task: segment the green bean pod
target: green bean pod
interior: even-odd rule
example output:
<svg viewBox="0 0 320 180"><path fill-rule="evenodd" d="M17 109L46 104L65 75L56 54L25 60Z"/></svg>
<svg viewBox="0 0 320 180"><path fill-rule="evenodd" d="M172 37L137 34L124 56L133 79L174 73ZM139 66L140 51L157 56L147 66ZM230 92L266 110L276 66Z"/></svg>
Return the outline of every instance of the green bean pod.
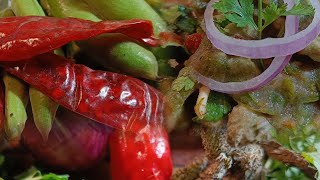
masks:
<svg viewBox="0 0 320 180"><path fill-rule="evenodd" d="M47 139L53 123L55 118L56 109L60 106L56 103L39 91L31 87L29 89L29 93L32 110L32 111L34 117L34 121L37 128L41 134L45 141ZM25 16L30 15L45 16L45 13L40 5L37 0L12 0L12 7L14 11L17 16ZM61 49L57 49L54 53L60 54L61 53Z"/></svg>
<svg viewBox="0 0 320 180"><path fill-rule="evenodd" d="M97 15L103 19L117 20L140 19L144 19L152 21L152 22L154 26L154 32L157 36L160 32L163 32L168 31L166 23L148 3L144 0L84 0L94 11Z"/></svg>
<svg viewBox="0 0 320 180"><path fill-rule="evenodd" d="M16 16L25 16L30 15L45 16L45 14L42 8L38 2L37 0L11 0L11 6Z"/></svg>
<svg viewBox="0 0 320 180"><path fill-rule="evenodd" d="M5 74L3 78L4 83L5 87L5 115L6 119L5 124L5 131L8 138L11 143L14 144L18 143L21 137L21 134L24 128L27 117L26 108L28 101L28 97L27 86L20 80L8 74Z"/></svg>
<svg viewBox="0 0 320 180"><path fill-rule="evenodd" d="M144 19L152 21L154 28L154 32L157 37L161 32L167 32L169 31L168 27L166 23L152 7L144 0L84 0L94 11L98 17L100 17L103 19L117 20L140 19ZM150 50L158 61L158 64L162 63L166 60L173 59L170 57L165 59L160 56L167 56L171 53L170 49L159 47L155 48L150 48ZM172 69L167 66L159 66L159 68L160 76L170 76ZM172 46L169 41L167 46Z"/></svg>
<svg viewBox="0 0 320 180"><path fill-rule="evenodd" d="M45 95L43 93L32 87L31 88L30 86L29 91L30 100L32 108L34 121L37 128L45 141L48 139L48 136L51 130L53 122L54 121L56 112L59 106L59 105Z"/></svg>
<svg viewBox="0 0 320 180"><path fill-rule="evenodd" d="M2 102L0 103L3 103L0 107L2 106L2 108L0 110L0 148L2 145L2 147L6 146L3 144L6 144L5 139L5 124L7 120L6 121L5 114L5 103L4 86L0 85L1 90L0 94L0 98ZM9 8L2 10L0 13L0 17L8 17L15 16L14 13L11 8ZM0 157L0 165L1 163L1 155Z"/></svg>
<svg viewBox="0 0 320 180"><path fill-rule="evenodd" d="M117 71L137 77L154 80L158 77L158 63L154 54L142 46L134 42L130 41L130 39L122 35L118 34L109 34L107 35L96 38L86 41L82 41L78 43L82 51L82 55L84 55L91 60L103 66L109 70ZM102 21L98 17L93 14L87 4L81 1L73 0L41 0L40 2L48 14L52 15L52 16L64 18L65 17L72 17L90 20L93 21Z"/></svg>
<svg viewBox="0 0 320 180"><path fill-rule="evenodd" d="M5 132L11 145L17 145L20 140L22 131L23 131L27 118L26 107L28 102L28 98L27 87L23 82L16 78L10 75L5 74L3 78L4 83L5 87ZM12 9L8 9L3 11L2 17L16 16L15 15Z"/></svg>
<svg viewBox="0 0 320 180"><path fill-rule="evenodd" d="M45 10L49 16L61 17L62 18L67 17L71 17L84 19L96 22L101 21L101 19L91 12L90 9L86 3L82 2L82 0L40 0L41 5Z"/></svg>
<svg viewBox="0 0 320 180"><path fill-rule="evenodd" d="M131 40L120 34L115 35L113 34L109 35L110 34L102 36L96 38L92 38L86 41L79 41L78 44L83 54L85 54L85 57L90 59L90 60L102 65L105 68L109 70L123 72L133 76L147 79L154 80L158 77L158 63L155 56L149 51L137 44L129 41Z"/></svg>

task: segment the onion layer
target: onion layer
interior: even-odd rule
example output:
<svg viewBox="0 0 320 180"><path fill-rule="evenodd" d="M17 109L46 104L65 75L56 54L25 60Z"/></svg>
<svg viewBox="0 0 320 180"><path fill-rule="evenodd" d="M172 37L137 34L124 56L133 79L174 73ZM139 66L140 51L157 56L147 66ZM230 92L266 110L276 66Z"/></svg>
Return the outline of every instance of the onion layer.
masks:
<svg viewBox="0 0 320 180"><path fill-rule="evenodd" d="M85 117L65 109L57 111L57 118L54 123L47 142L44 142L42 137L31 118L27 122L23 134L24 143L38 160L50 166L57 168L61 168L74 171L74 170L85 169L94 165L100 161L105 157L107 150L108 137L112 130L109 127L91 120Z"/></svg>
<svg viewBox="0 0 320 180"><path fill-rule="evenodd" d="M210 78L204 76L197 72L194 74L199 82L204 85L208 87L212 90L225 93L232 94L240 93L255 90L265 85L275 78L285 67L291 59L292 55L287 56L275 57L272 62L270 66L262 73L258 76L249 80L241 82L231 82L225 83L216 81ZM295 34L298 30L299 22L298 17L294 16L287 16L285 24L285 38ZM208 5L206 13L207 22L208 20L209 13L213 14L212 5L217 0L212 0ZM285 0L289 8L293 7L294 3L292 0ZM211 20L212 22L212 15L210 15ZM211 34L207 32L208 36ZM268 52L266 49L263 51ZM223 36L227 36L224 33ZM247 47L247 49L251 49Z"/></svg>
<svg viewBox="0 0 320 180"><path fill-rule="evenodd" d="M255 59L262 58L269 58L274 57L291 55L305 48L319 35L320 31L320 0L310 0L311 5L315 8L315 12L313 20L311 24L307 28L300 32L292 34L283 38L268 38L261 40L248 40L236 39L228 36L219 31L215 24L213 20L213 14L214 10L212 5L220 0L211 0L208 4L204 16L206 29L206 33L208 37L211 42L217 49L221 50L227 54L244 57ZM288 3L288 7L289 7L291 3Z"/></svg>

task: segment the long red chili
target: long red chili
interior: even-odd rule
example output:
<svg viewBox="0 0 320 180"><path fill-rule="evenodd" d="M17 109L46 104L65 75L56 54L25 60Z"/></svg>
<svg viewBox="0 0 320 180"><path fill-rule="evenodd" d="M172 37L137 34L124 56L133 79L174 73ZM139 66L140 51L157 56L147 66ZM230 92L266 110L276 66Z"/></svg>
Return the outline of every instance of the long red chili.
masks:
<svg viewBox="0 0 320 180"><path fill-rule="evenodd" d="M172 166L171 153L168 141L168 137L166 131L161 128L153 128L147 127L136 133L130 132L125 132L118 130L113 132L110 137L110 152L111 162L110 166L112 179L121 180L143 180L147 179L158 180L169 180L172 173Z"/></svg>
<svg viewBox="0 0 320 180"><path fill-rule="evenodd" d="M150 21L142 20L112 21L91 22L91 21L73 18L62 18L30 16L25 16L21 17L16 17L0 18L0 61L13 61L30 58L36 55L48 52L58 48L71 41L87 39L104 33L121 33L139 41L145 42L150 45L156 45L157 42L152 38L153 32L152 24Z"/></svg>
<svg viewBox="0 0 320 180"><path fill-rule="evenodd" d="M137 132L142 129L147 125L154 126L162 126L163 119L162 115L163 107L163 99L161 94L155 89L140 80L124 75L108 72L93 70L83 65L73 63L72 61L58 55L47 53L35 57L30 60L17 63L17 65L6 70L44 93L59 104L71 110L102 123L118 129L129 131Z"/></svg>

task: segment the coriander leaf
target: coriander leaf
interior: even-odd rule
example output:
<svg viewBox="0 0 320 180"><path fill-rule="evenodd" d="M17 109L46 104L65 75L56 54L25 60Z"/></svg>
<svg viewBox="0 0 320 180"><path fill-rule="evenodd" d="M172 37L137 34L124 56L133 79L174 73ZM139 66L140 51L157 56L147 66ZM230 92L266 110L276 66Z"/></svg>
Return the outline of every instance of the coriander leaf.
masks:
<svg viewBox="0 0 320 180"><path fill-rule="evenodd" d="M291 9L287 11L286 12L287 4L281 5L279 8L278 5L276 3L272 2L268 4L268 5L264 10L262 15L264 22L263 28L259 30L262 31L266 28L266 27L272 23L281 16L296 15L303 15L310 16L314 13L314 9L311 5L299 4L293 5L295 6Z"/></svg>
<svg viewBox="0 0 320 180"><path fill-rule="evenodd" d="M190 79L190 78L186 76L182 76L180 77L179 77L174 81L172 85L172 89L175 91L179 91L183 90L186 91L190 90L195 86L195 82Z"/></svg>
<svg viewBox="0 0 320 180"><path fill-rule="evenodd" d="M234 23L236 23L237 27L239 27L243 28L247 26L248 24L246 20L239 16L234 14L226 14L225 17L230 21Z"/></svg>
<svg viewBox="0 0 320 180"><path fill-rule="evenodd" d="M254 8L253 1L254 0L220 0L220 1L214 4L213 7L217 10L224 14L226 18L230 21L234 23L239 27L243 27L250 26L257 30L258 28L253 19Z"/></svg>
<svg viewBox="0 0 320 180"><path fill-rule="evenodd" d="M286 12L286 9L287 5L283 5L279 7L273 2L271 2L264 10L262 14L263 20L264 18L264 24L261 30L261 31L266 27L276 20L277 19L284 13Z"/></svg>
<svg viewBox="0 0 320 180"><path fill-rule="evenodd" d="M282 16L293 15L299 15L310 16L314 14L314 9L311 5L297 4L293 7L293 8L286 12L282 13Z"/></svg>
<svg viewBox="0 0 320 180"><path fill-rule="evenodd" d="M232 12L234 4L233 5L233 1L231 4L231 0L229 1L223 0L221 0L219 1L214 4L213 3L213 8L217 10L222 13L227 13L231 11Z"/></svg>
<svg viewBox="0 0 320 180"><path fill-rule="evenodd" d="M206 105L206 113L202 119L198 118L200 117L195 117L193 120L198 122L201 121L216 122L223 119L221 118L223 118L231 111L232 107L230 102L232 101L232 98L224 94L211 91Z"/></svg>

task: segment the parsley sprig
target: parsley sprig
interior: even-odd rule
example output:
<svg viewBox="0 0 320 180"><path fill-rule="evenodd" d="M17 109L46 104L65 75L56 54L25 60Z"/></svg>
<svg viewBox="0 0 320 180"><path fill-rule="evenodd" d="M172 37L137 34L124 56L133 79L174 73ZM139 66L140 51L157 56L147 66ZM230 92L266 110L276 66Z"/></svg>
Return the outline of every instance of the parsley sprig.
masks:
<svg viewBox="0 0 320 180"><path fill-rule="evenodd" d="M214 4L213 7L222 13L224 13L224 16L230 21L235 23L239 27L246 27L247 25L251 26L255 29L257 30L258 28L254 21L253 17L254 9L253 0L220 0L220 1Z"/></svg>
<svg viewBox="0 0 320 180"><path fill-rule="evenodd" d="M314 14L314 8L310 5L300 4L302 3L295 4L293 8L287 11L287 4L278 5L274 2L270 2L263 10L262 5L262 0L258 0L258 26L254 20L254 10L253 0L221 0L212 6L221 13L223 13L226 19L235 24L239 27L246 27L248 26L253 28L259 32L259 34L269 25L281 16L296 15L301 15L310 16Z"/></svg>

